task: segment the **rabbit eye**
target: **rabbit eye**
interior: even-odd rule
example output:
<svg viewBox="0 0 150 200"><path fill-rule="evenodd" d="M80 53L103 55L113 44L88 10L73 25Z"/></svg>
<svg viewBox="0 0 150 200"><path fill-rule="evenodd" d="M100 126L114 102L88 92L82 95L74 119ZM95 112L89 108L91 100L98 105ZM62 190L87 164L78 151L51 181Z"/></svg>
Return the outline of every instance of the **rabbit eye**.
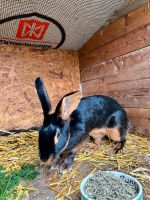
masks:
<svg viewBox="0 0 150 200"><path fill-rule="evenodd" d="M56 133L54 139L54 143L57 144L59 140L60 134L60 130L58 129L57 128Z"/></svg>

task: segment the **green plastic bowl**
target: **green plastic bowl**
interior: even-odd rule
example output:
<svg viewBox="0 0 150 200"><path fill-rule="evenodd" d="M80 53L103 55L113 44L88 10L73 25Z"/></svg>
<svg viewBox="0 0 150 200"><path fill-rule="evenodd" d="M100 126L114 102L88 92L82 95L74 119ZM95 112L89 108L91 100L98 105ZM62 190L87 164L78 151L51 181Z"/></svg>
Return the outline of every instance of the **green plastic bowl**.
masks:
<svg viewBox="0 0 150 200"><path fill-rule="evenodd" d="M141 200L143 199L142 188L142 187L139 181L133 177L124 173L120 172L110 171L102 171L105 173L111 173L118 177L122 178L123 179L127 182L129 182L136 185L136 188L138 192L137 196L132 200ZM84 190L84 186L90 177L91 177L95 174L91 174L93 175L90 175L84 178L81 183L80 187L81 197L82 200L92 200L85 194Z"/></svg>

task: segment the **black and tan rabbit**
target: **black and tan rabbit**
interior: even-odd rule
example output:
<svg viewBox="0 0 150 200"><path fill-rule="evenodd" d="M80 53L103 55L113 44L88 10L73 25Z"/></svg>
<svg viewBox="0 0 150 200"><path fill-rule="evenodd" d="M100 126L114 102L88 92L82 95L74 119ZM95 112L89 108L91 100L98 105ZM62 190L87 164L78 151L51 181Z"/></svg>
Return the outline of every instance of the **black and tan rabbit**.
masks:
<svg viewBox="0 0 150 200"><path fill-rule="evenodd" d="M52 109L49 97L46 90L44 86L43 79L39 77L35 80L35 85L37 92L39 98L43 109L44 119L43 124L39 131L39 152L41 161L47 161L50 157L54 162L54 166L58 168L62 172L67 169L72 164L75 157L79 148L80 144L90 136L92 137L95 143L99 144L103 136L108 136L112 140L116 142L114 149L115 153L122 149L126 141L126 135L130 126L130 124L125 111L116 101L109 97L105 96L92 96L81 98L80 92L73 92L66 95L61 99L56 108L54 113L51 113Z"/></svg>

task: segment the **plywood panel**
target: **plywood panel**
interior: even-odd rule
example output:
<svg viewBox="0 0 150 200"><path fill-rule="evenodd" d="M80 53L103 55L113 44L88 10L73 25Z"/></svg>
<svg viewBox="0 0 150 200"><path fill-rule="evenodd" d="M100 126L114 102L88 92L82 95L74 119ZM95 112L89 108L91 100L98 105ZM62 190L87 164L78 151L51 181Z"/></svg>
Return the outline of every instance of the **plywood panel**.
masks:
<svg viewBox="0 0 150 200"><path fill-rule="evenodd" d="M63 95L67 93L78 89L80 81L78 58L77 53L73 52L61 51L49 49L50 50L40 50L33 48L27 47L23 47L7 45L1 45L0 50L0 112L0 129L8 130L11 129L24 129L29 128L33 126L39 126L42 122L43 117L41 107L37 96L34 87L34 79L38 76L43 76L45 83L47 89L54 109L57 103Z"/></svg>

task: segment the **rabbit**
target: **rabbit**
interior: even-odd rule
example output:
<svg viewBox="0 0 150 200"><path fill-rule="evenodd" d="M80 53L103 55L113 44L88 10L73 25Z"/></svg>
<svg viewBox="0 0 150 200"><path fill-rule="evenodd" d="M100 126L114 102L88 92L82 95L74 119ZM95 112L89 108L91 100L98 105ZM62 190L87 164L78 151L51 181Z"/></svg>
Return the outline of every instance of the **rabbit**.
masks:
<svg viewBox="0 0 150 200"><path fill-rule="evenodd" d="M114 153L116 153L124 147L126 140L126 136L128 131L130 127L130 123L128 119L127 115L124 109L119 105L117 101L107 96L95 95L82 98L80 91L76 91L68 94L63 97L59 102L56 107L55 111L52 114L52 106L43 82L43 78L39 77L35 79L35 86L43 111L44 119L43 124L39 131L39 151L40 159L46 162L50 157L53 162L52 168L57 168L61 172L69 169L72 164L77 153L80 150L82 142L84 142L87 138L92 137L94 142L99 145L101 140L104 136L108 136L112 140L116 142L116 144L114 147Z"/></svg>

